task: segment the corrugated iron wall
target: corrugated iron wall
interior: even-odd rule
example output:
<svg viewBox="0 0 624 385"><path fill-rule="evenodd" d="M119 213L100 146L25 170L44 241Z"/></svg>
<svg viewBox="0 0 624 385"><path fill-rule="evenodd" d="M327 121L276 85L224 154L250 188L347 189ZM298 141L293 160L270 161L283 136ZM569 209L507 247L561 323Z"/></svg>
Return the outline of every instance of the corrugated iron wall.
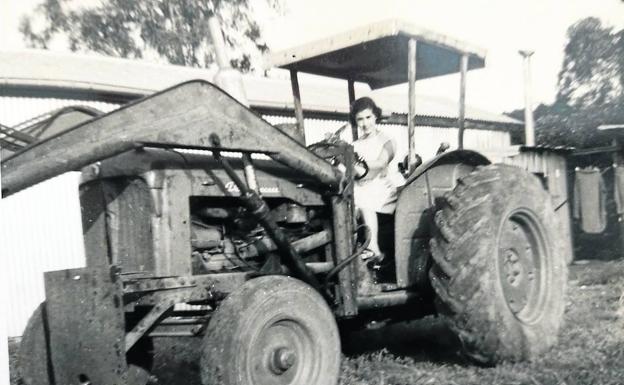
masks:
<svg viewBox="0 0 624 385"><path fill-rule="evenodd" d="M570 212L571 200L568 194L569 177L567 173L567 165L566 156L559 154L545 151L533 152L527 151L505 159L504 163L515 165L543 177L554 205L561 232L561 241L565 248L566 262L571 263L574 258L574 251L572 243L572 226Z"/></svg>
<svg viewBox="0 0 624 385"><path fill-rule="evenodd" d="M8 297L6 313L7 331L8 336L17 336L21 334L31 313L44 298L43 272L84 266L84 253L78 192L79 173L75 172L62 175L32 187L8 198L0 200L0 256L6 269ZM104 112L116 109L119 105L109 103L66 99L19 97L0 97L0 123L9 126L14 126L41 115L63 107L80 105L92 107Z"/></svg>
<svg viewBox="0 0 624 385"><path fill-rule="evenodd" d="M93 101L73 100L69 99L49 98L15 97L0 97L0 123L10 127L17 125L27 120L60 108L68 106L88 106L104 112L108 112L119 107L119 105L110 103Z"/></svg>
<svg viewBox="0 0 624 385"><path fill-rule="evenodd" d="M434 156L441 142L448 142L452 149L457 148L458 142L458 129L422 126L417 126L415 130L414 141L416 152L425 160ZM464 148L487 152L495 152L510 147L511 143L509 133L504 131L492 131L468 129L464 134ZM311 144L324 139L326 134L334 132L344 125L346 121L311 119L305 119L306 143ZM400 125L381 125L382 131L392 138L396 144L395 162L401 161L408 153L407 127ZM290 123L296 123L295 118L276 116L264 116L271 124ZM342 133L346 141L350 135L350 128Z"/></svg>
<svg viewBox="0 0 624 385"><path fill-rule="evenodd" d="M9 336L20 335L30 314L44 298L43 279L42 272L84 266L84 258L80 212L77 188L79 173L68 173L37 185L0 201L0 230L1 254L8 278L7 286L9 295L6 311L7 321L7 332Z"/></svg>
<svg viewBox="0 0 624 385"><path fill-rule="evenodd" d="M8 282L7 335L20 336L31 313L44 298L43 272L83 266L85 264L78 193L79 173L67 173L0 201L0 239L2 243L0 254L7 269ZM118 106L110 104L56 99L0 98L0 123L10 126L18 124L29 118L69 105L87 105L107 112ZM457 140L457 130L452 128L444 129L429 127L417 127L415 136L416 150L425 159L433 156L440 142L446 141L456 148ZM465 141L467 148L488 150L509 146L509 135L504 132L467 130ZM326 133L333 132L346 122L333 120L305 119L307 143L312 143L323 139ZM396 161L400 161L407 152L407 127L387 125L382 129L397 142ZM295 122L294 118L271 116L264 117L273 124Z"/></svg>

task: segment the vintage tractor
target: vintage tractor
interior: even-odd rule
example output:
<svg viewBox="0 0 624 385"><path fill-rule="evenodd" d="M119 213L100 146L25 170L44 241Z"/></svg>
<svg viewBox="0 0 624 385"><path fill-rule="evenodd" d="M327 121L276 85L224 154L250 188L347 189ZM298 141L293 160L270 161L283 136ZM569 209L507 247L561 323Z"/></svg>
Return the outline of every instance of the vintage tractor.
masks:
<svg viewBox="0 0 624 385"><path fill-rule="evenodd" d="M359 256L368 240L367 229L357 225L353 207L354 153L350 144L324 141L308 149L209 82L189 81L150 96L33 144L2 162L2 194L9 195L65 171L83 169L80 190L87 267L45 273L46 300L33 314L23 334L19 358L24 384L148 384L154 336L203 339L200 373L204 384L333 384L338 381L341 353L338 323L354 325L380 319L407 320L435 313L445 318L461 340L465 355L482 364L533 359L555 343L562 319L567 274L550 197L537 177L512 166L491 164L482 154L462 149L444 153L411 170L399 195L387 252L390 263L379 273L376 293L358 294L358 282L370 272ZM296 77L298 70L348 79L352 98L354 81L365 81L374 88L409 81L412 96L414 80L482 67L484 54L452 39L394 22L375 25L278 55L277 65L291 69L298 117L302 117ZM413 101L411 97L408 129L413 132Z"/></svg>

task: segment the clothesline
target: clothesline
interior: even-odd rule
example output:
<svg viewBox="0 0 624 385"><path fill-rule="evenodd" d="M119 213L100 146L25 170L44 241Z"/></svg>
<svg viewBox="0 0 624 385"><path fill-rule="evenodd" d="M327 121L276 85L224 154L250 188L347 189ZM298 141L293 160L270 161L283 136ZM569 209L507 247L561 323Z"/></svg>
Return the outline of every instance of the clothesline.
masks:
<svg viewBox="0 0 624 385"><path fill-rule="evenodd" d="M576 167L575 166L575 171L590 170L599 170L603 173L613 168L614 169L618 167L618 165L614 163L610 166L604 168L601 171L600 168L596 166Z"/></svg>

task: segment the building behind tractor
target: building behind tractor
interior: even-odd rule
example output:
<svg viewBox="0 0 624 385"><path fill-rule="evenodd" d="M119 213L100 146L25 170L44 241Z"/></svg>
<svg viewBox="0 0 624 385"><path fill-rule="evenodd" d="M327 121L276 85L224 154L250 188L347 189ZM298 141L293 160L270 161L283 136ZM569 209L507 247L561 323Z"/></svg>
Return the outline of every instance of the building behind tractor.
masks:
<svg viewBox="0 0 624 385"><path fill-rule="evenodd" d="M175 86L28 146L2 162L2 192L4 197L63 172L83 169L80 190L87 267L45 273L46 299L32 316L23 335L20 351L21 376L26 384L146 384L150 378L152 336L165 334L182 338L202 338L201 376L204 384L332 384L338 381L340 362L338 323L361 324L377 319L406 320L433 314L444 316L458 336L468 357L481 364L532 359L555 343L563 314L566 267L551 199L538 178L517 167L491 164L483 155L463 148L463 95L460 99L460 147L417 166L412 149L406 164L408 175L399 197L385 251L391 258L378 277L376 294L362 295L357 284L369 271L359 257L367 242L367 231L357 225L353 204L354 154L349 143L324 141L309 148L266 122L222 90L205 81L192 81ZM296 74L300 71L347 79L350 98L355 99L354 82L366 82L374 89L407 82L410 90L407 128L413 134L415 80L460 72L463 86L467 69L484 67L484 52L452 39L394 21L367 27L276 55L275 65L290 69L300 129L303 121Z"/></svg>

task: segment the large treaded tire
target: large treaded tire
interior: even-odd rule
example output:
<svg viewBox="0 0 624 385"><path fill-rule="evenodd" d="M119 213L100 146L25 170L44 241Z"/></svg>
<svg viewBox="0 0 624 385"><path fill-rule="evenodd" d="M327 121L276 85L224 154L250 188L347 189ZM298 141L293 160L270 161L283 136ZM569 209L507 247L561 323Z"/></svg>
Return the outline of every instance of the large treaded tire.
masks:
<svg viewBox="0 0 624 385"><path fill-rule="evenodd" d="M321 295L310 286L298 280L283 276L265 276L248 281L240 288L231 294L218 306L210 320L206 332L200 366L202 383L206 385L278 385L283 384L330 385L338 383L341 356L340 341L335 318Z"/></svg>
<svg viewBox="0 0 624 385"><path fill-rule="evenodd" d="M436 295L436 308L448 321L451 328L461 340L465 355L480 364L492 365L502 361L520 361L533 359L556 343L564 312L564 295L567 278L567 270L556 218L550 198L538 178L519 168L507 165L490 165L482 167L460 180L454 190L445 196L435 217L436 230L430 243L433 262L430 272L431 283Z"/></svg>

